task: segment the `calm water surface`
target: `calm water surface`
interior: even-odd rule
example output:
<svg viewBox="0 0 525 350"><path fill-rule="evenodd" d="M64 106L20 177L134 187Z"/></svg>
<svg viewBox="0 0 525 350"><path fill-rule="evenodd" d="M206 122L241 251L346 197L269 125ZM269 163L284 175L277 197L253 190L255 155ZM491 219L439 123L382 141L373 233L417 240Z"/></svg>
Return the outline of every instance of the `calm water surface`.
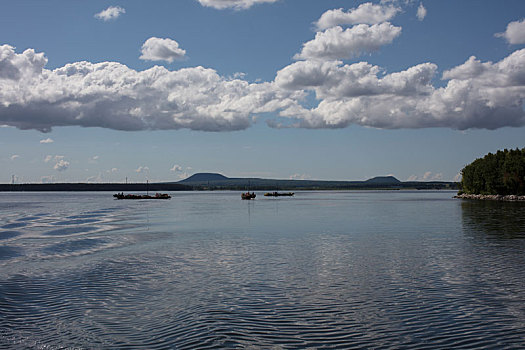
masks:
<svg viewBox="0 0 525 350"><path fill-rule="evenodd" d="M108 193L0 193L0 349L112 348L278 348L525 348L525 204L481 202L453 200L453 192L377 192L298 192L294 198L264 198L261 192L255 201L241 201L239 192L174 193L170 201L117 201Z"/></svg>

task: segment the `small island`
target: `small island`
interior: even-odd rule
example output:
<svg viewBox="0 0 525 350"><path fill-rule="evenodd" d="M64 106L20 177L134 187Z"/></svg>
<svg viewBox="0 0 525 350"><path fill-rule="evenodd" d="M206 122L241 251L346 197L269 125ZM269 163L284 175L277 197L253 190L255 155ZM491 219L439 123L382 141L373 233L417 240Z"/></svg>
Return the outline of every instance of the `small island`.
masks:
<svg viewBox="0 0 525 350"><path fill-rule="evenodd" d="M502 201L525 201L525 148L521 149L509 150L498 150L495 154L489 153L482 158L477 159L473 162L462 169L461 189L455 198L472 199L497 200Z"/></svg>

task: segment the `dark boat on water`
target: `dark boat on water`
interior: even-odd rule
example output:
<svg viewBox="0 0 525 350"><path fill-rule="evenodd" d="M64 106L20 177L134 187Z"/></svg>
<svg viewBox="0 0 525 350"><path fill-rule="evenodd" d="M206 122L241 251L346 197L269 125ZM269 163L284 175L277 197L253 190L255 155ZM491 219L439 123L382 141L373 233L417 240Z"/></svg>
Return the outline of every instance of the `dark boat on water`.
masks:
<svg viewBox="0 0 525 350"><path fill-rule="evenodd" d="M164 193L157 193L153 196L152 196L148 194L144 195L132 194L117 193L112 196L119 200L124 199L169 199L172 197L168 194Z"/></svg>
<svg viewBox="0 0 525 350"><path fill-rule="evenodd" d="M294 193L292 192L268 192L264 194L264 196L271 197L288 196L294 196Z"/></svg>
<svg viewBox="0 0 525 350"><path fill-rule="evenodd" d="M245 192L247 193L242 193L241 195L241 199L246 200L250 200L256 198L256 194L254 192L250 193L251 192Z"/></svg>

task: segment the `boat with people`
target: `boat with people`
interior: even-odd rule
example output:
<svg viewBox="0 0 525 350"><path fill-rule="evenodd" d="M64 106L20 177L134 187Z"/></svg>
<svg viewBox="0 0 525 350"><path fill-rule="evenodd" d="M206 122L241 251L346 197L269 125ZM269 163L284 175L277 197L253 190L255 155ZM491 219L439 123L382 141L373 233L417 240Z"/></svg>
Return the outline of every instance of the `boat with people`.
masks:
<svg viewBox="0 0 525 350"><path fill-rule="evenodd" d="M157 193L153 196L148 194L144 195L134 194L125 194L123 192L115 194L112 196L119 200L124 199L170 199L171 197L169 194L165 193Z"/></svg>
<svg viewBox="0 0 525 350"><path fill-rule="evenodd" d="M292 192L268 192L264 194L264 196L269 197L289 196L294 196L294 193Z"/></svg>
<svg viewBox="0 0 525 350"><path fill-rule="evenodd" d="M241 199L245 200L249 200L254 199L256 198L256 194L254 192L250 193L251 192L245 192L247 193L242 193L241 195Z"/></svg>

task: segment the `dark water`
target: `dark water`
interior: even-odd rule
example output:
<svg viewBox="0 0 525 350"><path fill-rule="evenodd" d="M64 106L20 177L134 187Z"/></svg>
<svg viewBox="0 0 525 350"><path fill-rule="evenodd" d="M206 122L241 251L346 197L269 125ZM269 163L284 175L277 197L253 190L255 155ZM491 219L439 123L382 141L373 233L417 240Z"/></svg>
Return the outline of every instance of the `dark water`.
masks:
<svg viewBox="0 0 525 350"><path fill-rule="evenodd" d="M26 349L96 348L175 348L179 349L220 348L525 348L525 204L481 202L453 200L451 192L417 192L301 192L294 198L265 198L260 194L255 201L241 201L238 192L175 193L170 201L115 201L109 193L0 193L0 348Z"/></svg>

